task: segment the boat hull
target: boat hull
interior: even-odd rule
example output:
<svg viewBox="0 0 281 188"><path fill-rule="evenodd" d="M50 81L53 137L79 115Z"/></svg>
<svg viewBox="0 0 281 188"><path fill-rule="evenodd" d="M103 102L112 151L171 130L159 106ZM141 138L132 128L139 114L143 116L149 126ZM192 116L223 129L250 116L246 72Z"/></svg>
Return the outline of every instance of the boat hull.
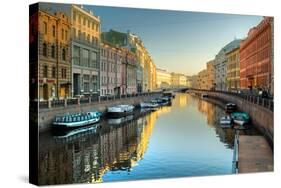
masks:
<svg viewBox="0 0 281 188"><path fill-rule="evenodd" d="M101 117L97 117L92 119L76 122L53 122L53 127L56 128L75 128L91 125L96 123L99 122L100 118Z"/></svg>
<svg viewBox="0 0 281 188"><path fill-rule="evenodd" d="M126 116L132 114L133 114L133 110L129 111L123 112L107 112L107 114L109 117L113 117L114 118Z"/></svg>

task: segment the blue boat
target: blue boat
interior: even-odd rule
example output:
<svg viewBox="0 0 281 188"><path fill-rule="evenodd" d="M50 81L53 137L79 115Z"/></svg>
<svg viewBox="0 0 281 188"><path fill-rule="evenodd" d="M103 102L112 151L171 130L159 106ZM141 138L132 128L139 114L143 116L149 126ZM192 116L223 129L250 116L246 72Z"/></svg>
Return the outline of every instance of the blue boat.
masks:
<svg viewBox="0 0 281 188"><path fill-rule="evenodd" d="M232 114L231 112L231 117L233 120L233 122L241 126L246 126L244 125L249 124L250 120L250 118L249 114L248 114L244 112L233 112Z"/></svg>

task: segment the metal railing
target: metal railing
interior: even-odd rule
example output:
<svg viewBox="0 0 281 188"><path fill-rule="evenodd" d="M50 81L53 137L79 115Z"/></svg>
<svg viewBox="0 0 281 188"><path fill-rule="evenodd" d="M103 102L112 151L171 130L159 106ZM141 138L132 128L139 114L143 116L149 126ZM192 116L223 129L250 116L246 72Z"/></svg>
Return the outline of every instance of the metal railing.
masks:
<svg viewBox="0 0 281 188"><path fill-rule="evenodd" d="M95 95L96 96L90 96L78 98L60 99L44 101L39 101L39 108L42 109L52 108L61 107L65 107L73 105L81 105L85 104L98 103L108 101L122 100L122 99L139 97L144 96L151 96L156 94L160 94L163 93L158 91L156 92L149 92L132 94L118 95L99 96Z"/></svg>
<svg viewBox="0 0 281 188"><path fill-rule="evenodd" d="M233 156L232 171L233 173L237 174L238 172L238 161L239 163L238 159L239 145L239 132L236 132L235 135L234 143Z"/></svg>
<svg viewBox="0 0 281 188"><path fill-rule="evenodd" d="M209 90L195 89L191 89L193 90L203 92L216 93L220 93L230 95L241 98L242 99L252 103L263 107L273 112L274 110L274 99L272 98L265 98L260 96L254 95L247 93L240 93L225 91Z"/></svg>

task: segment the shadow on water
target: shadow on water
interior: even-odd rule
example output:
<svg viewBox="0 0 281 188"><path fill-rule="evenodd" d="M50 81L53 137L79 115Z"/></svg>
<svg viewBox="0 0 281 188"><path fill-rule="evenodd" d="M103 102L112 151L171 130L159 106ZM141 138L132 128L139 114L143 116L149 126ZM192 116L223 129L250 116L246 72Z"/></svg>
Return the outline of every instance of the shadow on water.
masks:
<svg viewBox="0 0 281 188"><path fill-rule="evenodd" d="M159 178L191 176L214 175L231 174L231 166L232 152L234 137L234 131L231 129L222 129L219 125L219 119L224 113L223 109L213 104L187 94L177 94L171 106L163 107L153 112L137 110L133 116L129 116L117 119L104 119L96 126L90 126L77 129L58 132L48 132L40 134L39 151L39 184L42 185L75 183L87 183ZM257 134L252 130L245 130L243 134Z"/></svg>

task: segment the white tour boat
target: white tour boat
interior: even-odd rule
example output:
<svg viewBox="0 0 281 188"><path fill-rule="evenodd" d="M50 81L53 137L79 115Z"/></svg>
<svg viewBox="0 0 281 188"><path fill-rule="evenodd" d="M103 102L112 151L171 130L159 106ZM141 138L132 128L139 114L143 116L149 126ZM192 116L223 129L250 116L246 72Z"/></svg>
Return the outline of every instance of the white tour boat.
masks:
<svg viewBox="0 0 281 188"><path fill-rule="evenodd" d="M108 107L107 112L108 115L114 117L127 116L125 115L131 114L133 113L134 107L133 105L115 105L117 106Z"/></svg>
<svg viewBox="0 0 281 188"><path fill-rule="evenodd" d="M56 116L53 122L54 127L57 128L75 128L90 125L99 122L100 119L102 114L101 113L101 112L94 111L92 112L81 113L73 114L68 114L61 116Z"/></svg>

